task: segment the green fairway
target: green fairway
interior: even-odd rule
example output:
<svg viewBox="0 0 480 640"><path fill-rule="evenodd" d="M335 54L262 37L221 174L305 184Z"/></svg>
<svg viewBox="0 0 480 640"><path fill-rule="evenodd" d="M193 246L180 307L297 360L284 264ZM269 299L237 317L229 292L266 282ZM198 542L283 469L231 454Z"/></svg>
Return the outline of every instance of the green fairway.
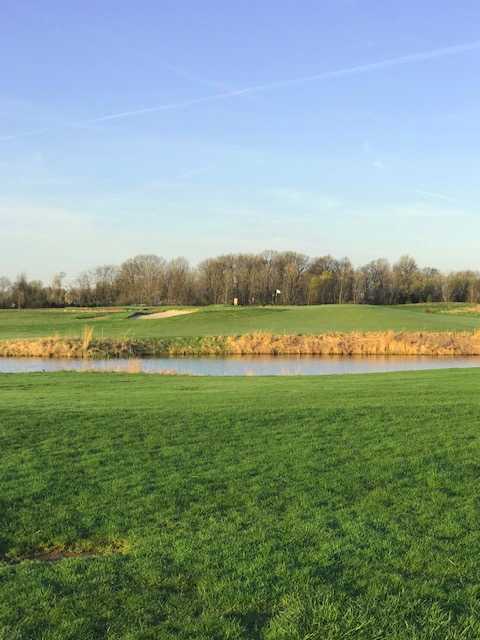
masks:
<svg viewBox="0 0 480 640"><path fill-rule="evenodd" d="M480 370L458 370L416 373L312 378L198 378L111 374L37 374L0 376L0 639L5 640L129 640L196 639L337 640L341 638L404 640L472 640L480 637L479 568ZM25 559L51 550L88 554L49 562Z"/></svg>
<svg viewBox="0 0 480 640"><path fill-rule="evenodd" d="M364 305L322 305L298 307L244 307L238 308L217 306L200 308L194 313L177 317L152 320L129 318L133 310L126 310L119 313L103 313L94 309L84 312L72 309L62 310L0 310L0 339L38 337L56 334L63 336L79 336L85 325L93 327L96 337L117 337L139 338L232 335L261 331L284 334L362 331L419 331L455 331L470 330L480 327L480 313L461 313L462 305L457 306L458 313L440 313L446 306L437 305L372 306Z"/></svg>

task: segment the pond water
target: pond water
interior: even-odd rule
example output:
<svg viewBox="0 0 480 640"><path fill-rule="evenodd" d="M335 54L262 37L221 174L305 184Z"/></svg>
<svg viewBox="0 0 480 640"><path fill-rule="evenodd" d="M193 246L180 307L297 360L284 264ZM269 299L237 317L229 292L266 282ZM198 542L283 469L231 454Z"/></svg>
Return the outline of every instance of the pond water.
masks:
<svg viewBox="0 0 480 640"><path fill-rule="evenodd" d="M480 356L464 357L397 356L345 357L290 356L231 356L227 357L163 357L159 358L88 360L74 359L12 358L0 358L0 373L35 372L48 372L74 370L79 371L110 371L155 373L172 372L183 374L221 376L272 376L346 374L435 369L480 367Z"/></svg>

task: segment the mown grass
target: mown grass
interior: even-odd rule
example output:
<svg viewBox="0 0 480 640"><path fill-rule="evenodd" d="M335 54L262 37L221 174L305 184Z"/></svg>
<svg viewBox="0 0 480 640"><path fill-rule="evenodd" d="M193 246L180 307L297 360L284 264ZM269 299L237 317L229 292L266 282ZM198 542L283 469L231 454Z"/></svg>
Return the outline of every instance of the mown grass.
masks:
<svg viewBox="0 0 480 640"><path fill-rule="evenodd" d="M86 325L94 325L95 337L142 339L172 337L193 337L246 334L258 331L280 334L317 334L326 332L377 331L467 331L480 327L480 313L439 313L446 305L369 306L365 305L323 305L306 307L241 307L237 308L220 306L204 307L194 314L146 321L127 317L136 309L125 309L115 313L69 310L0 310L0 339L29 338L57 335L79 338ZM462 309L462 305L457 305L455 309Z"/></svg>
<svg viewBox="0 0 480 640"><path fill-rule="evenodd" d="M480 370L430 372L314 378L193 378L114 374L40 374L0 376L0 634L1 640L127 640L188 639L301 640L309 639L468 640L480 637L479 570ZM62 548L68 556L56 562L22 559Z"/></svg>

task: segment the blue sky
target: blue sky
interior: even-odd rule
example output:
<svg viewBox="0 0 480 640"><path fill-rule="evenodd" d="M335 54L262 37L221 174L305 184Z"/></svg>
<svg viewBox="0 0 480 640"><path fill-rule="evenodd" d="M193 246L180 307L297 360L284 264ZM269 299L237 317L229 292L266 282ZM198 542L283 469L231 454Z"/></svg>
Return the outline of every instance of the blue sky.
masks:
<svg viewBox="0 0 480 640"><path fill-rule="evenodd" d="M358 264L379 256L394 260L404 253L412 253L422 265L431 264L445 269L480 268L477 243L480 236L479 127L480 3L448 0L389 2L367 0L197 1L81 2L3 0L0 24L0 273L13 277L20 271L47 279L62 269L72 276L89 267L122 260L137 253L156 253L170 258L181 254L194 261L223 252L291 248L312 255L348 255Z"/></svg>

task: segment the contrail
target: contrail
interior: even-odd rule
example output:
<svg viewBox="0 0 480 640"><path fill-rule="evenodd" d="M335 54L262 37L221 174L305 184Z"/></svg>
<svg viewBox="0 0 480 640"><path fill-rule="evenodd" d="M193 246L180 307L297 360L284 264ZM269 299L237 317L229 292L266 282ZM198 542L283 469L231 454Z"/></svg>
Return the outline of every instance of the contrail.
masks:
<svg viewBox="0 0 480 640"><path fill-rule="evenodd" d="M302 76L291 79L255 85L236 90L229 90L206 96L188 100L109 114L55 128L66 128L103 122L163 111L183 109L197 105L240 96L268 91L313 82L372 72L378 70L451 56L473 51L480 49L480 40L467 43L420 52L387 59L381 61L323 72L311 75ZM31 131L0 137L0 141L5 141L27 136L40 135L55 129L41 129L36 131Z"/></svg>

